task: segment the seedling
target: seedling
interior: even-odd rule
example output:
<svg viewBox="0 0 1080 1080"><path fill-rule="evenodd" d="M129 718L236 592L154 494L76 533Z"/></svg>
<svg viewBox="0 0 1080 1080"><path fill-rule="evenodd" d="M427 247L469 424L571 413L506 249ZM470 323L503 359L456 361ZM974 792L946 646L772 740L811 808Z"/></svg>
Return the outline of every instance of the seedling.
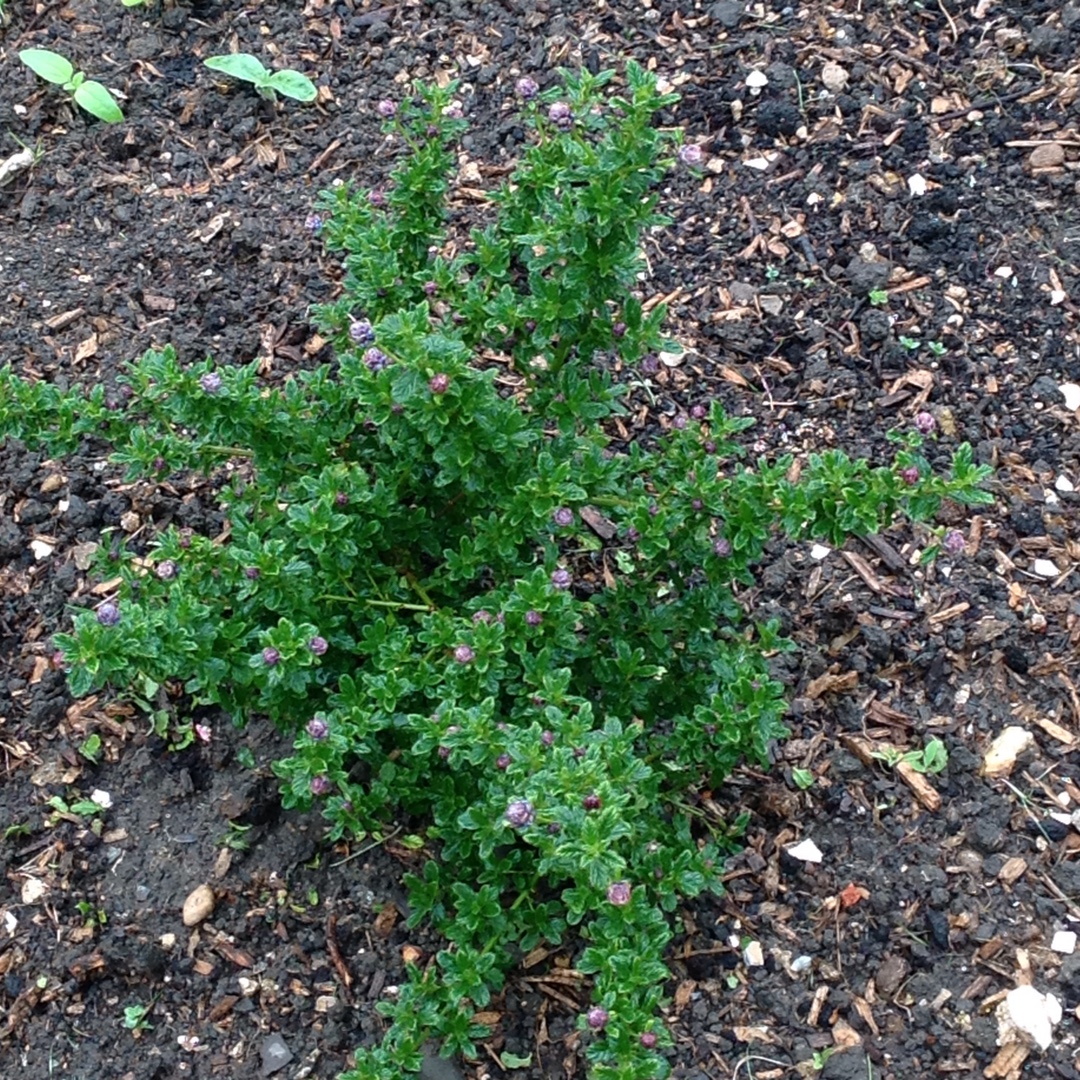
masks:
<svg viewBox="0 0 1080 1080"><path fill-rule="evenodd" d="M933 355L939 357L944 355L947 351L947 348L942 341L931 341L927 343L927 347Z"/></svg>
<svg viewBox="0 0 1080 1080"><path fill-rule="evenodd" d="M106 911L87 901L79 901L76 905L77 909L84 919L84 926L92 929L97 926L107 926L108 918Z"/></svg>
<svg viewBox="0 0 1080 1080"><path fill-rule="evenodd" d="M908 336L901 336L899 339L899 343L906 349L913 352L919 349L921 345L921 341Z"/></svg>
<svg viewBox="0 0 1080 1080"><path fill-rule="evenodd" d="M69 804L59 796L54 796L46 803L60 816L74 816L84 818L91 818L103 813L103 807L89 799L78 800Z"/></svg>
<svg viewBox="0 0 1080 1080"><path fill-rule="evenodd" d="M792 771L792 781L800 790L807 790L815 784L815 778L812 770L801 768L794 768Z"/></svg>
<svg viewBox="0 0 1080 1080"><path fill-rule="evenodd" d="M76 104L92 115L106 123L118 123L123 121L124 116L113 95L103 84L86 78L85 73L76 70L69 60L57 53L41 49L25 49L18 54L21 61L40 77L47 81L58 85L71 94Z"/></svg>
<svg viewBox="0 0 1080 1080"><path fill-rule="evenodd" d="M902 763L907 764L918 773L939 773L945 769L948 763L948 752L942 740L932 736L923 749L904 752L891 748L874 752L873 756L893 768Z"/></svg>
<svg viewBox="0 0 1080 1080"><path fill-rule="evenodd" d="M123 1026L132 1031L137 1035L143 1031L152 1030L153 1026L148 1022L147 1017L152 1008L152 1004L148 1005L137 1004L124 1007L124 1013Z"/></svg>
<svg viewBox="0 0 1080 1080"><path fill-rule="evenodd" d="M887 291L883 289L874 289L869 294L869 301L871 305L878 307L884 306L888 303L889 295Z"/></svg>
<svg viewBox="0 0 1080 1080"><path fill-rule="evenodd" d="M280 92L286 96L302 102L311 102L318 94L314 83L301 73L288 69L271 73L254 55L243 53L208 57L203 63L210 69L252 83L260 94L271 101L275 100L275 92Z"/></svg>
<svg viewBox="0 0 1080 1080"><path fill-rule="evenodd" d="M93 764L97 764L99 760L102 750L102 742L100 736L96 733L92 733L79 747L79 753Z"/></svg>
<svg viewBox="0 0 1080 1080"><path fill-rule="evenodd" d="M781 273L780 269L774 265L771 264L766 267L765 275L766 279L771 282L776 280L780 277Z"/></svg>
<svg viewBox="0 0 1080 1080"><path fill-rule="evenodd" d="M247 851L250 847L250 842L247 836L253 826L230 821L228 825L228 834L220 841L221 845L235 851Z"/></svg>

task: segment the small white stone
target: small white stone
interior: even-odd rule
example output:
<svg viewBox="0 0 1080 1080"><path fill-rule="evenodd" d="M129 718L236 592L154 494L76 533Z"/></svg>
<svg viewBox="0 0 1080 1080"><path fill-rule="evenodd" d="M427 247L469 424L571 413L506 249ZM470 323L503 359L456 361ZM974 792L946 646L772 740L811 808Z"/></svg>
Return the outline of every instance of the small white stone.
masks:
<svg viewBox="0 0 1080 1080"><path fill-rule="evenodd" d="M910 194L915 197L925 195L927 189L927 182L925 178L919 174L915 173L908 177L907 182Z"/></svg>
<svg viewBox="0 0 1080 1080"><path fill-rule="evenodd" d="M762 946L758 941L752 941L746 945L743 951L743 958L744 962L747 967L759 967L764 965L764 958Z"/></svg>
<svg viewBox="0 0 1080 1080"><path fill-rule="evenodd" d="M48 890L47 885L41 880L33 877L29 877L24 880L21 889L21 900L23 904L34 904L44 896Z"/></svg>
<svg viewBox="0 0 1080 1080"><path fill-rule="evenodd" d="M1014 272L1012 266L1004 265L997 268L994 272L994 276L1007 280L1012 278Z"/></svg>
<svg viewBox="0 0 1080 1080"><path fill-rule="evenodd" d="M842 92L848 83L849 77L847 70L840 65L832 61L828 61L823 66L821 73L821 81L830 92L837 93Z"/></svg>
<svg viewBox="0 0 1080 1080"><path fill-rule="evenodd" d="M794 859L805 862L818 864L822 862L823 858L823 854L814 842L810 839L806 839L787 849L787 854Z"/></svg>
<svg viewBox="0 0 1080 1080"><path fill-rule="evenodd" d="M1068 493L1075 491L1075 486L1066 476L1062 475L1055 480L1055 487L1059 492Z"/></svg>
<svg viewBox="0 0 1080 1080"><path fill-rule="evenodd" d="M812 966L812 958L807 955L802 955L792 960L790 967L792 972L797 974L807 970Z"/></svg>
<svg viewBox="0 0 1080 1080"><path fill-rule="evenodd" d="M1073 383L1065 383L1059 385L1058 389L1065 398L1065 407L1070 411L1075 411L1080 408L1080 385Z"/></svg>
<svg viewBox="0 0 1080 1080"><path fill-rule="evenodd" d="M36 560L40 561L51 556L55 548L55 545L45 540L35 539L30 542L30 548Z"/></svg>
<svg viewBox="0 0 1080 1080"><path fill-rule="evenodd" d="M745 81L746 86L752 90L760 91L763 88L768 85L768 78L764 72L755 69L749 72Z"/></svg>
<svg viewBox="0 0 1080 1080"><path fill-rule="evenodd" d="M1050 302L1051 306L1061 305L1066 300L1067 296L1064 290L1056 289L1052 289L1050 293Z"/></svg>
<svg viewBox="0 0 1080 1080"><path fill-rule="evenodd" d="M768 169L771 163L766 157L756 157L748 160L743 163L746 167L760 171Z"/></svg>
<svg viewBox="0 0 1080 1080"><path fill-rule="evenodd" d="M5 910L3 914L3 920L4 928L9 935L13 936L19 922L13 912Z"/></svg>
<svg viewBox="0 0 1080 1080"><path fill-rule="evenodd" d="M1051 578L1057 577L1061 572L1055 563L1048 559L1035 559L1032 564L1032 571L1040 577Z"/></svg>
<svg viewBox="0 0 1080 1080"><path fill-rule="evenodd" d="M104 809L110 809L114 803L109 793L101 789L95 789L90 796L91 801Z"/></svg>
<svg viewBox="0 0 1080 1080"><path fill-rule="evenodd" d="M810 553L811 558L817 561L825 560L831 553L831 548L825 545L816 542L812 547Z"/></svg>
<svg viewBox="0 0 1080 1080"><path fill-rule="evenodd" d="M1058 930L1054 935L1051 944L1052 951L1068 955L1070 955L1075 951L1077 940L1077 934L1072 931Z"/></svg>

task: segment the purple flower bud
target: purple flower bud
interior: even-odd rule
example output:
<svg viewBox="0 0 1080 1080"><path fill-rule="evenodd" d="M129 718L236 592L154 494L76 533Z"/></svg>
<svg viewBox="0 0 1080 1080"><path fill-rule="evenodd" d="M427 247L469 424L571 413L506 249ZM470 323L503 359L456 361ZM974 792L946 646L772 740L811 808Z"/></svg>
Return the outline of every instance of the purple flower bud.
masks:
<svg viewBox="0 0 1080 1080"><path fill-rule="evenodd" d="M464 116L464 112L460 103L452 102L444 108L443 115L449 119L462 119Z"/></svg>
<svg viewBox="0 0 1080 1080"><path fill-rule="evenodd" d="M372 347L367 349L363 355L363 363L373 372L377 372L382 370L389 365L389 357L378 348Z"/></svg>
<svg viewBox="0 0 1080 1080"><path fill-rule="evenodd" d="M641 369L643 374L650 376L657 374L659 370L660 366L659 358L654 354L649 353L641 359Z"/></svg>
<svg viewBox="0 0 1080 1080"><path fill-rule="evenodd" d="M322 796L327 794L331 791L332 787L331 781L325 775L319 775L312 778L310 782L310 790L313 795L318 796Z"/></svg>
<svg viewBox="0 0 1080 1080"><path fill-rule="evenodd" d="M690 411L691 418L698 420L702 420L706 417L707 413L706 407L701 404L695 404Z"/></svg>
<svg viewBox="0 0 1080 1080"><path fill-rule="evenodd" d="M121 618L121 613L117 604L110 602L104 602L97 610L96 617L99 624L106 627L111 627L117 625Z"/></svg>
<svg viewBox="0 0 1080 1080"><path fill-rule="evenodd" d="M350 321L349 336L354 343L367 345L374 341L375 335L370 321L363 319Z"/></svg>
<svg viewBox="0 0 1080 1080"><path fill-rule="evenodd" d="M680 161L688 167L695 168L701 165L703 158L703 153L701 148L698 144L689 143L680 148L678 155Z"/></svg>
<svg viewBox="0 0 1080 1080"><path fill-rule="evenodd" d="M260 578L261 572L259 568L254 566L249 566L244 569L244 576L249 580L256 580Z"/></svg>
<svg viewBox="0 0 1080 1080"><path fill-rule="evenodd" d="M630 903L632 892L632 888L629 882L625 881L617 881L608 886L607 892L607 899L612 905L620 907L625 906Z"/></svg>
<svg viewBox="0 0 1080 1080"><path fill-rule="evenodd" d="M432 297L436 295L438 291L438 283L432 280L429 280L424 284L423 289L425 293L428 297Z"/></svg>
<svg viewBox="0 0 1080 1080"><path fill-rule="evenodd" d="M937 426L936 418L930 413L926 411L921 411L914 417L914 425L917 431L922 435L927 436L934 432Z"/></svg>
<svg viewBox="0 0 1080 1080"><path fill-rule="evenodd" d="M504 771L509 768L512 761L511 755L503 752L496 760L496 766L499 770Z"/></svg>
<svg viewBox="0 0 1080 1080"><path fill-rule="evenodd" d="M471 663L475 658L475 654L472 648L465 644L460 644L454 650L453 655L456 662L463 665Z"/></svg>
<svg viewBox="0 0 1080 1080"><path fill-rule="evenodd" d="M55 670L62 670L66 663L66 657L62 650L56 650L51 654L49 661L51 667Z"/></svg>
<svg viewBox="0 0 1080 1080"><path fill-rule="evenodd" d="M918 483L920 476L919 469L915 466L909 466L901 470L900 476L904 483L910 486Z"/></svg>
<svg viewBox="0 0 1080 1080"><path fill-rule="evenodd" d="M732 552L732 547L730 542L726 537L717 536L712 545L714 554L720 558L726 558L730 556Z"/></svg>
<svg viewBox="0 0 1080 1080"><path fill-rule="evenodd" d="M323 219L318 213L311 213L305 219L304 226L311 234L318 234L321 230L324 224Z"/></svg>
<svg viewBox="0 0 1080 1080"><path fill-rule="evenodd" d="M437 373L430 378L428 386L430 390L433 394L440 395L446 393L450 385L450 376L444 373Z"/></svg>
<svg viewBox="0 0 1080 1080"><path fill-rule="evenodd" d="M193 532L192 528L184 527L179 530L178 535L178 544L180 548L185 550L191 547Z"/></svg>
<svg viewBox="0 0 1080 1080"><path fill-rule="evenodd" d="M167 462L163 457L159 456L153 460L152 466L155 472L164 472L167 468Z"/></svg>
<svg viewBox="0 0 1080 1080"><path fill-rule="evenodd" d="M515 85L515 89L518 96L524 100L529 101L536 97L539 91L539 87L535 80L526 76L518 79Z"/></svg>
<svg viewBox="0 0 1080 1080"><path fill-rule="evenodd" d="M441 760L447 760L451 753L450 747L443 745L439 745L437 752Z"/></svg>
<svg viewBox="0 0 1080 1080"><path fill-rule="evenodd" d="M653 517L657 516L659 513L659 506L655 502L649 504L648 511L649 515Z"/></svg>
<svg viewBox="0 0 1080 1080"><path fill-rule="evenodd" d="M165 581L172 580L177 575L177 567L176 562L170 559L166 559L157 565L155 569L156 576L161 580Z"/></svg>
<svg viewBox="0 0 1080 1080"><path fill-rule="evenodd" d="M572 575L566 570L560 567L552 573L550 578L552 586L559 590L565 590L570 588L572 583Z"/></svg>
<svg viewBox="0 0 1080 1080"><path fill-rule="evenodd" d="M309 650L316 656L322 656L328 651L328 642L321 635L316 635L311 638L308 643Z"/></svg>
<svg viewBox="0 0 1080 1080"><path fill-rule="evenodd" d="M535 812L531 802L523 799L510 802L504 816L506 821L514 828L522 828L532 824L535 819Z"/></svg>
<svg viewBox="0 0 1080 1080"><path fill-rule="evenodd" d="M639 1041L641 1046L646 1049L653 1049L657 1044L657 1037L655 1033L651 1032L643 1032L640 1037Z"/></svg>
<svg viewBox="0 0 1080 1080"><path fill-rule="evenodd" d="M222 381L220 376L215 372L207 372L200 377L199 382L202 389L205 393L213 395L219 392L222 386Z"/></svg>
<svg viewBox="0 0 1080 1080"><path fill-rule="evenodd" d="M348 493L341 491L335 493L334 499L336 506L341 507L347 506L349 501Z"/></svg>
<svg viewBox="0 0 1080 1080"><path fill-rule="evenodd" d="M329 728L327 723L323 718L316 716L311 719L306 726L307 734L314 740L321 740L326 738L329 732Z"/></svg>
<svg viewBox="0 0 1080 1080"><path fill-rule="evenodd" d="M547 831L549 835L556 835L560 833L562 827L560 823L556 822L550 822L547 827Z"/></svg>
<svg viewBox="0 0 1080 1080"><path fill-rule="evenodd" d="M574 515L572 509L565 507L559 507L552 514L555 525L562 527L567 527L573 524L574 520Z"/></svg>
<svg viewBox="0 0 1080 1080"><path fill-rule="evenodd" d="M672 427L677 430L682 430L686 428L687 424L687 418L685 415L680 413L673 418L672 423Z"/></svg>
<svg viewBox="0 0 1080 1080"><path fill-rule="evenodd" d="M568 104L562 101L553 103L549 108L548 113L549 119L558 126L565 128L570 126L572 122L572 112Z"/></svg>
<svg viewBox="0 0 1080 1080"><path fill-rule="evenodd" d="M695 511L701 511L704 505L702 500L698 498L694 498L691 503L692 509Z"/></svg>
<svg viewBox="0 0 1080 1080"><path fill-rule="evenodd" d="M555 741L555 737L553 732L549 730L545 730L540 734L541 741L544 746L549 747L553 745Z"/></svg>
<svg viewBox="0 0 1080 1080"><path fill-rule="evenodd" d="M711 454L715 453L717 448L715 442L711 440L706 440L703 445L704 450L708 453Z"/></svg>
<svg viewBox="0 0 1080 1080"><path fill-rule="evenodd" d="M397 109L397 105L394 101L387 99L383 99L377 103L376 108L377 114L385 119L392 118L396 113Z"/></svg>
<svg viewBox="0 0 1080 1080"><path fill-rule="evenodd" d="M486 610L482 609L473 613L472 620L474 624L490 624L492 621L492 615Z"/></svg>
<svg viewBox="0 0 1080 1080"><path fill-rule="evenodd" d="M582 803L583 808L587 811L593 811L602 808L602 801L600 797L593 792L583 798Z"/></svg>
<svg viewBox="0 0 1080 1080"><path fill-rule="evenodd" d="M526 613L524 618L527 626L534 627L539 626L543 621L543 615L538 611L530 609Z"/></svg>
<svg viewBox="0 0 1080 1080"><path fill-rule="evenodd" d="M616 339L620 339L624 337L627 331L627 323L619 321L612 325L612 334Z"/></svg>
<svg viewBox="0 0 1080 1080"><path fill-rule="evenodd" d="M605 1027L609 1020L609 1013L602 1007L597 1006L590 1009L586 1015L586 1020L590 1029L599 1031Z"/></svg>
<svg viewBox="0 0 1080 1080"><path fill-rule="evenodd" d="M372 189L368 194L368 201L370 205L377 207L383 207L386 203L386 197L384 192L380 189Z"/></svg>
<svg viewBox="0 0 1080 1080"><path fill-rule="evenodd" d="M266 666L271 667L277 665L280 660L280 653L276 648L267 646L262 650L262 660Z"/></svg>
<svg viewBox="0 0 1080 1080"><path fill-rule="evenodd" d="M634 526L629 526L626 532L626 539L631 543L635 543L640 539L640 535L638 531Z"/></svg>
<svg viewBox="0 0 1080 1080"><path fill-rule="evenodd" d="M947 531L942 541L942 547L950 555L958 555L964 552L966 545L966 541L962 531L955 529Z"/></svg>

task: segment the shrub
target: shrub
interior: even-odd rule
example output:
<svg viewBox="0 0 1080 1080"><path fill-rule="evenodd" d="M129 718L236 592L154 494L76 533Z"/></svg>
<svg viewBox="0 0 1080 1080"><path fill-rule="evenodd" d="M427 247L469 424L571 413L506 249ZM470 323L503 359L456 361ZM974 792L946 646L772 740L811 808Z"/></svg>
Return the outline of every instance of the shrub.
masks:
<svg viewBox="0 0 1080 1080"><path fill-rule="evenodd" d="M450 244L446 204L462 122L450 88L422 87L414 100L378 109L405 152L385 189L334 188L322 198L317 225L344 265L341 298L316 310L337 360L269 387L250 366L182 365L170 349L146 354L127 374L128 402L118 408L100 387L85 396L5 376L0 429L59 451L102 434L132 477L186 469L222 479L228 534L215 538L167 529L143 558L119 543L120 594L57 636L76 696L108 683L149 693L169 680L240 719L263 715L296 734L295 753L276 765L286 807L320 807L334 840L384 828L395 819L422 823L429 860L409 881L412 924L430 919L446 942L381 1009L392 1021L381 1045L359 1052L351 1080L389 1080L419 1067L423 1042L437 1035L446 1053L474 1054L485 1029L476 1020L523 951L575 937L577 970L593 977L592 1001L579 1018L594 1078L664 1077L666 1032L658 1020L671 915L682 899L713 888L737 825L709 818L695 798L745 757L765 765L770 741L782 735L783 687L769 675L768 655L786 646L775 625L750 621L734 596L776 532L840 543L904 514L929 518L942 498L986 502L969 448L957 450L950 476L936 475L920 454L918 433L903 438L895 461L878 468L836 452L748 464L737 438L752 421L727 417L717 404L650 440L619 449L607 432L628 393L613 375L661 347L662 306L647 313L636 291L643 230L659 225L654 188L678 150L674 136L653 126L657 111L673 102L639 66L627 65L625 95L604 98L611 74L564 76L557 90L521 92L532 140L510 179L490 197L491 222Z"/></svg>

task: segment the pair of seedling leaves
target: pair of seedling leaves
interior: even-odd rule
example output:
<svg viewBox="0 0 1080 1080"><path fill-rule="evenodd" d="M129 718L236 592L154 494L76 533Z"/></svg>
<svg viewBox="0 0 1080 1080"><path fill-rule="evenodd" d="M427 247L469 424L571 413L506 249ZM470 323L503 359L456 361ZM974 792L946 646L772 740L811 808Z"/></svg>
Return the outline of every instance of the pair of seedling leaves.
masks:
<svg viewBox="0 0 1080 1080"><path fill-rule="evenodd" d="M19 59L40 77L63 88L81 108L106 123L120 123L124 118L121 109L108 89L99 82L89 79L63 56L49 50L27 49L19 53ZM209 57L203 62L206 67L253 84L260 94L274 101L277 92L301 102L313 101L317 94L316 86L303 74L288 69L271 73L254 55L243 53Z"/></svg>

